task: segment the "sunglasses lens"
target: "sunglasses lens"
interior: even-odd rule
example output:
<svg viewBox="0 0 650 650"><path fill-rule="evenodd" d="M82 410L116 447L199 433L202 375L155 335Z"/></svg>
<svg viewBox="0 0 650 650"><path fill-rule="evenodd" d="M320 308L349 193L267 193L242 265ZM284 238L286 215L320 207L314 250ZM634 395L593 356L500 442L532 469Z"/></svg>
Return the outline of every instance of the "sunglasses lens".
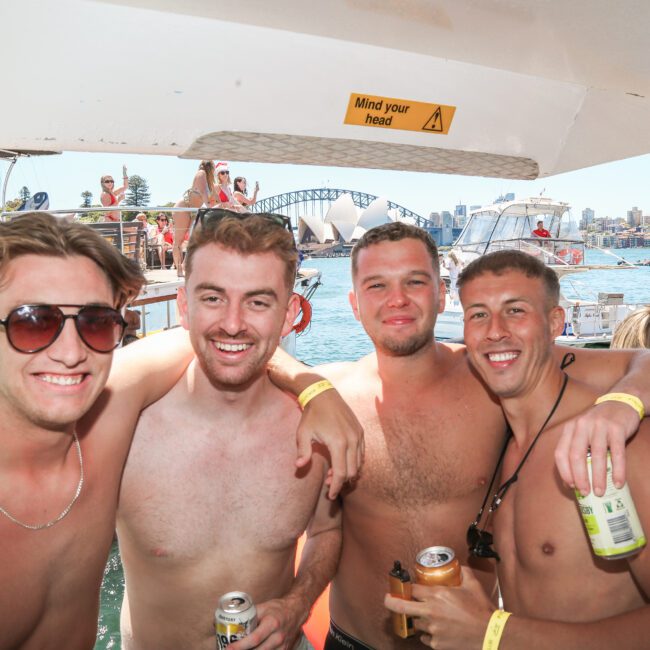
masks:
<svg viewBox="0 0 650 650"><path fill-rule="evenodd" d="M63 314L57 307L45 306L23 306L13 311L8 318L7 327L7 335L11 344L18 350L25 353L32 353L43 349L52 343L59 333L63 320Z"/></svg>
<svg viewBox="0 0 650 650"><path fill-rule="evenodd" d="M97 352L110 352L120 343L124 330L124 321L118 311L107 307L91 306L80 309L76 321L78 333L86 345Z"/></svg>

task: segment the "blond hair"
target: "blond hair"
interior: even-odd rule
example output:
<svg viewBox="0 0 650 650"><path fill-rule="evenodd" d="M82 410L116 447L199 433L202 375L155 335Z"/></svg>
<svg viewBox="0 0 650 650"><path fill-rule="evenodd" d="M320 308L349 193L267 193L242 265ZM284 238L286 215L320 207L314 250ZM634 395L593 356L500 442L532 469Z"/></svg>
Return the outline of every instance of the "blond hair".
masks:
<svg viewBox="0 0 650 650"><path fill-rule="evenodd" d="M617 327L613 336L610 347L614 349L629 348L650 348L650 306L646 306L628 315Z"/></svg>
<svg viewBox="0 0 650 650"><path fill-rule="evenodd" d="M0 284L4 281L8 266L12 260L25 255L35 255L61 257L78 256L88 257L104 272L112 288L117 308L121 308L137 296L145 280L143 275L136 262L128 259L102 237L88 226L81 223L71 223L47 213L38 211L25 213L8 222L0 223Z"/></svg>

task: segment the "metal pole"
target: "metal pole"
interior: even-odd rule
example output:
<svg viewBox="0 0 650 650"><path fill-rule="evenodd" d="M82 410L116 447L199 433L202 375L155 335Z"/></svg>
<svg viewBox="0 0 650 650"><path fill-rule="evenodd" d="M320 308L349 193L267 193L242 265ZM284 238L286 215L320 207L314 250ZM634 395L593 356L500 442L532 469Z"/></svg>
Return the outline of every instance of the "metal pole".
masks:
<svg viewBox="0 0 650 650"><path fill-rule="evenodd" d="M6 203L6 192L10 175L17 161L18 157L16 155L12 160L10 164L9 168L5 176L3 185L1 210L3 213Z"/></svg>

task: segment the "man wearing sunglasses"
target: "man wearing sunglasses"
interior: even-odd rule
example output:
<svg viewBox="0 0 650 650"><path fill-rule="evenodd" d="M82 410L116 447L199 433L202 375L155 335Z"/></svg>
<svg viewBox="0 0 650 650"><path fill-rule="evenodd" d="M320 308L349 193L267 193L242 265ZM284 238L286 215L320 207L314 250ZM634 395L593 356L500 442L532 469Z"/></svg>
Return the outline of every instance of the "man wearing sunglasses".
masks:
<svg viewBox="0 0 650 650"><path fill-rule="evenodd" d="M443 647L450 650L511 649L540 649L623 648L630 650L647 648L650 631L650 555L646 548L612 560L594 556L571 488L564 484L554 465L554 452L562 434L562 424L593 404L603 391L593 375L581 381L569 373L574 361L571 353L560 363L554 351L554 340L564 328L564 310L558 306L559 284L556 274L537 259L520 251L502 251L481 257L468 266L458 280L465 317L465 340L471 364L500 401L511 432L502 457L496 463L495 484L488 487L482 511L470 528L468 538L477 554L497 559L497 572L506 612L497 610L470 570L464 570L461 587L439 588L414 587L413 594L420 602L400 603L395 599L386 599L390 609L417 617L416 627L426 633L421 639L434 648ZM622 403L640 429L628 444L627 478L643 529L650 530L650 493L647 470L650 459L650 430L638 398L627 396ZM617 523L621 539L626 539L625 525ZM621 394L608 394L606 399L617 401Z"/></svg>
<svg viewBox="0 0 650 650"><path fill-rule="evenodd" d="M300 307L294 290L297 256L292 232L277 215L235 215L228 211L214 209L202 212L190 240L186 260L186 285L179 290L178 301L182 324L188 331L196 357L183 377L165 397L142 413L122 480L117 527L125 573L126 590L122 613L122 641L124 650L214 648L214 612L221 595L231 590L246 591L256 604L259 626L249 637L232 648L311 648L301 632L312 605L334 573L340 548L340 520L337 503L327 498L328 458L320 446L308 466L295 470L295 437L300 415L296 402L270 383L265 369L282 336L289 333ZM296 577L293 573L297 540L307 528L307 539Z"/></svg>
<svg viewBox="0 0 650 650"><path fill-rule="evenodd" d="M64 648L90 650L95 644L100 584L114 532L120 478L140 410L158 399L178 381L190 358L184 336L177 330L121 349L111 370L112 353L122 338L125 325L120 309L139 293L143 278L139 269L85 225L60 221L45 213L28 213L0 226L0 549L0 648ZM353 425L342 443L335 435L338 466L332 488L335 493L348 472L355 472L356 452L347 464L347 444L358 432ZM300 452L302 465L310 459L310 424L301 427ZM314 408L337 397L333 390L309 404L304 414L320 419ZM332 419L317 426L320 437L327 439ZM159 353L160 345L170 345L164 360ZM326 421L332 412L330 404L323 409Z"/></svg>
<svg viewBox="0 0 650 650"><path fill-rule="evenodd" d="M343 492L343 542L341 559L330 592L331 627L325 648L409 648L418 645L418 639L403 640L393 634L384 601L388 574L396 559L411 570L417 552L433 544L453 547L463 565L470 562L466 541L466 529L478 510L504 441L505 425L501 408L469 366L464 346L434 342L433 333L437 315L444 309L444 285L440 282L437 246L424 230L397 222L370 229L353 248L351 306L375 346L375 352L356 362L334 364L316 369L332 380L365 427L366 453L362 476ZM568 370L574 377L595 374L604 392L625 372L633 355L593 351L575 352L577 361ZM612 403L598 406L593 411L612 409L613 415L594 431L603 436L616 427L619 416L630 435L639 423L627 424L625 405ZM494 585L493 570L487 560L471 559L487 591ZM646 370L637 365L637 381L647 392Z"/></svg>
<svg viewBox="0 0 650 650"><path fill-rule="evenodd" d="M133 365L134 356L125 351L123 361L115 368L111 390L104 393L114 349L124 334L125 323L120 311L139 291L143 278L138 268L94 232L81 224L60 222L45 213L29 213L0 226L0 468L0 580L0 648L45 647L92 648L96 635L99 588L113 533L120 476L139 410L165 393L174 376L160 377L155 353L149 343L150 363Z"/></svg>

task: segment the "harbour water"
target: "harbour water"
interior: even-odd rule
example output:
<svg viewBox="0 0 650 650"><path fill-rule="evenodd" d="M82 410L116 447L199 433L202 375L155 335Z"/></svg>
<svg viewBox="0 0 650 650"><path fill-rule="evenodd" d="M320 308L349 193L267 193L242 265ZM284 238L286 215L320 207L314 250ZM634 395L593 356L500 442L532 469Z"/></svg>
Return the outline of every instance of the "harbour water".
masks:
<svg viewBox="0 0 650 650"><path fill-rule="evenodd" d="M322 285L313 296L313 312L312 325L298 340L298 356L305 362L313 365L335 361L356 359L371 351L372 347L359 323L355 320L348 303L347 297L351 287L349 258L306 260L305 266L316 267L322 271ZM562 288L566 298L587 300L596 298L598 292L623 292L627 303L650 304L650 265L633 270L607 270L576 274L562 280ZM120 647L119 626L119 611L123 589L123 577L117 549L114 545L106 568L104 583L102 587L102 600L96 650L115 650ZM650 248L616 249L613 253L633 263L650 259ZM616 264L616 259L598 251L587 250L587 263L598 264ZM162 326L162 310L159 317L152 307L150 328L154 330Z"/></svg>

